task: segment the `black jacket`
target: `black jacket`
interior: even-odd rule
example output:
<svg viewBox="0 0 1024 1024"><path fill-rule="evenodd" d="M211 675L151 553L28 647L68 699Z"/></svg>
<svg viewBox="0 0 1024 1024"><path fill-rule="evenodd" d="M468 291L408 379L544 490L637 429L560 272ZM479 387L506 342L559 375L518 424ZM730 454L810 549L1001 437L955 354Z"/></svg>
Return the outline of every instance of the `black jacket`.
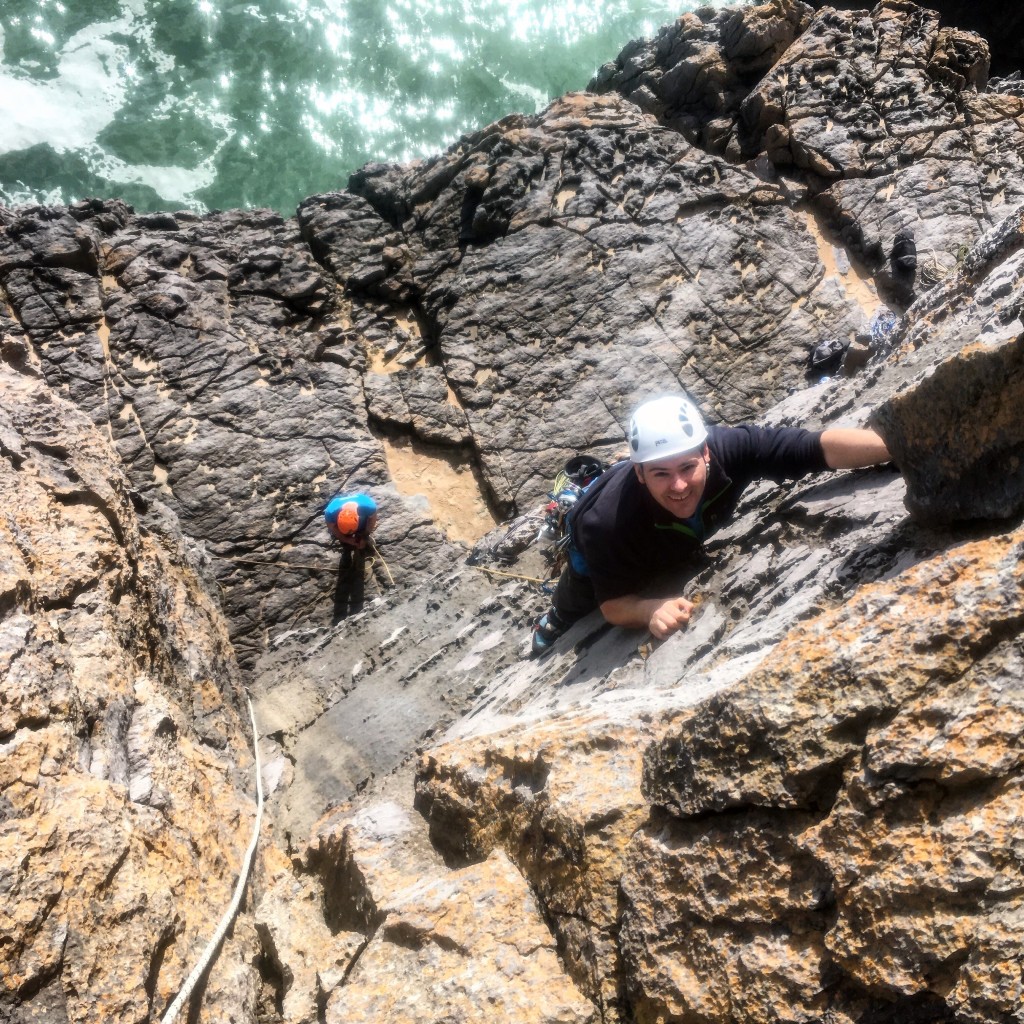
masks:
<svg viewBox="0 0 1024 1024"><path fill-rule="evenodd" d="M735 427L709 427L710 466L695 529L675 517L653 499L628 462L616 464L591 485L570 514L569 527L578 558L573 559L574 568L581 569L581 557L599 602L627 595L641 593L665 577L679 574L691 565L705 538L729 520L744 489L753 481L766 478L778 481L828 469L821 447L820 434L796 428L766 428L746 425Z"/></svg>

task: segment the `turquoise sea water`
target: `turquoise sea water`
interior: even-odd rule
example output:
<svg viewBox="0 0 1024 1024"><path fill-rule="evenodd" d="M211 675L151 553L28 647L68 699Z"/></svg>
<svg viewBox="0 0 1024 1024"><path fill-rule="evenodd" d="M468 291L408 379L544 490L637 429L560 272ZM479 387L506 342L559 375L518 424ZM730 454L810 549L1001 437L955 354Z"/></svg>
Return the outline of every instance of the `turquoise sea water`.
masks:
<svg viewBox="0 0 1024 1024"><path fill-rule="evenodd" d="M462 134L514 111L535 112L560 93L584 87L599 65L614 58L627 40L653 32L696 4L648 0L209 0L4 0L0 10L0 204L66 203L85 196L123 197L139 210L270 206L288 214L308 194L344 186L350 172L369 160L404 161L438 151Z"/></svg>

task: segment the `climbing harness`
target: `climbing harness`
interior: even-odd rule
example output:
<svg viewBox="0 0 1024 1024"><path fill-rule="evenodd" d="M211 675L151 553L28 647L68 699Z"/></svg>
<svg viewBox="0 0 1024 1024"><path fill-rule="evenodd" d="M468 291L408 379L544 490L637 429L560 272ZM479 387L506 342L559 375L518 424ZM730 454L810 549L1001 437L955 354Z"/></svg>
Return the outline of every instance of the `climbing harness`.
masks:
<svg viewBox="0 0 1024 1024"><path fill-rule="evenodd" d="M161 1019L161 1024L172 1024L191 995L196 984L212 961L223 939L236 916L244 894L254 855L258 845L262 821L264 801L261 773L261 764L258 746L258 733L251 700L246 696L252 729L255 760L255 771L257 795L257 812L252 837L243 861L232 900L209 943L176 997Z"/></svg>
<svg viewBox="0 0 1024 1024"><path fill-rule="evenodd" d="M544 510L544 521L536 539L546 548L552 577L557 577L567 560L571 538L568 528L568 516L585 491L604 471L606 467L601 461L591 456L577 455L568 461L556 477L552 489L548 494L549 501Z"/></svg>
<svg viewBox="0 0 1024 1024"><path fill-rule="evenodd" d="M583 494L583 488L564 479L564 474L560 473L554 484L554 489L548 494L549 502L544 511L544 522L537 539L546 546L551 546L559 553L568 543L567 520L569 513Z"/></svg>

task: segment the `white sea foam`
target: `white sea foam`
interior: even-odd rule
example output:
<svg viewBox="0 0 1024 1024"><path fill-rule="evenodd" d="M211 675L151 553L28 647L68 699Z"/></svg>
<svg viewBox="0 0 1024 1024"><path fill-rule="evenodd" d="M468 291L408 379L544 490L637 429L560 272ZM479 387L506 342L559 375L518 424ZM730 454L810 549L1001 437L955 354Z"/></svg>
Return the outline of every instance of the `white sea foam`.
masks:
<svg viewBox="0 0 1024 1024"><path fill-rule="evenodd" d="M367 160L404 161L430 155L510 110L541 111L555 92L590 76L595 56L615 54L613 42L594 54L588 40L613 22L638 24L641 12L668 21L697 0L348 0L194 0L183 7L146 0L118 0L117 16L69 35L71 20L58 0L36 0L36 14L3 17L0 29L0 155L3 159L0 202L71 202L85 186L113 196L127 192L136 204L158 208L173 204L203 212L200 193L216 206L271 203L283 209L315 188L330 187Z"/></svg>
<svg viewBox="0 0 1024 1024"><path fill-rule="evenodd" d="M533 102L534 106L534 112L539 112L550 103L550 97L542 90L526 83L513 81L503 76L499 81L509 93L523 97Z"/></svg>
<svg viewBox="0 0 1024 1024"><path fill-rule="evenodd" d="M40 81L33 80L4 64L0 64L0 119L5 127L0 137L0 153L16 152L39 144L48 144L59 154L91 143L112 120L124 103L127 90L118 67L127 59L127 48L111 41L109 36L127 31L128 21L119 20L89 26L74 35L62 49L56 79Z"/></svg>
<svg viewBox="0 0 1024 1024"><path fill-rule="evenodd" d="M126 0L121 7L122 18L90 25L75 34L60 48L55 78L43 80L32 79L21 69L7 64L2 28L0 32L0 50L6 57L0 65L0 121L6 128L0 136L0 154L19 152L38 145L48 145L56 154L76 153L91 173L116 184L131 183L148 186L163 199L203 212L204 206L193 198L196 192L211 185L216 177L215 159L234 133L230 118L215 109L216 100L205 104L193 95L184 101L166 96L153 112L153 117L173 117L182 106L187 112L217 129L218 142L195 166L130 163L107 151L97 140L125 105L136 73L129 47L118 39L132 39L158 73L167 74L175 67L174 58L154 46L152 22L146 18L146 0ZM2 197L8 202L29 201L59 202L71 199L55 189L43 196L26 188L7 189Z"/></svg>
<svg viewBox="0 0 1024 1024"><path fill-rule="evenodd" d="M151 188L164 199L200 213L205 211L205 206L193 198L196 192L211 185L216 177L215 161L219 148L194 168L126 163L96 145L92 144L82 148L81 155L91 172L110 181L145 185Z"/></svg>

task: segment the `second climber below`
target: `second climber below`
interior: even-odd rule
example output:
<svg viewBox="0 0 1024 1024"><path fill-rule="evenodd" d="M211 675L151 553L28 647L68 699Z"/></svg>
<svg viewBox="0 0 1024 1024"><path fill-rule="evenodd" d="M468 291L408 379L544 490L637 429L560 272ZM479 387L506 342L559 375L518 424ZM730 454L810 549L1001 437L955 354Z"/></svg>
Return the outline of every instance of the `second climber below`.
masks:
<svg viewBox="0 0 1024 1024"><path fill-rule="evenodd" d="M350 494L338 495L331 498L324 510L325 525L333 538L352 548L363 549L367 544L378 523L378 512L376 503L372 497L362 492Z"/></svg>
<svg viewBox="0 0 1024 1024"><path fill-rule="evenodd" d="M754 481L793 479L828 470L871 466L891 460L885 443L877 433L869 429L833 428L820 432L789 428L707 426L691 399L679 394L649 400L637 408L629 424L630 461L617 463L589 486L569 515L569 562L559 578L551 608L534 625L532 652L541 656L571 624L598 606L608 623L629 628L647 628L654 637L662 640L686 625L695 606L680 593L680 578L691 574L705 539L729 520L744 489Z"/></svg>

